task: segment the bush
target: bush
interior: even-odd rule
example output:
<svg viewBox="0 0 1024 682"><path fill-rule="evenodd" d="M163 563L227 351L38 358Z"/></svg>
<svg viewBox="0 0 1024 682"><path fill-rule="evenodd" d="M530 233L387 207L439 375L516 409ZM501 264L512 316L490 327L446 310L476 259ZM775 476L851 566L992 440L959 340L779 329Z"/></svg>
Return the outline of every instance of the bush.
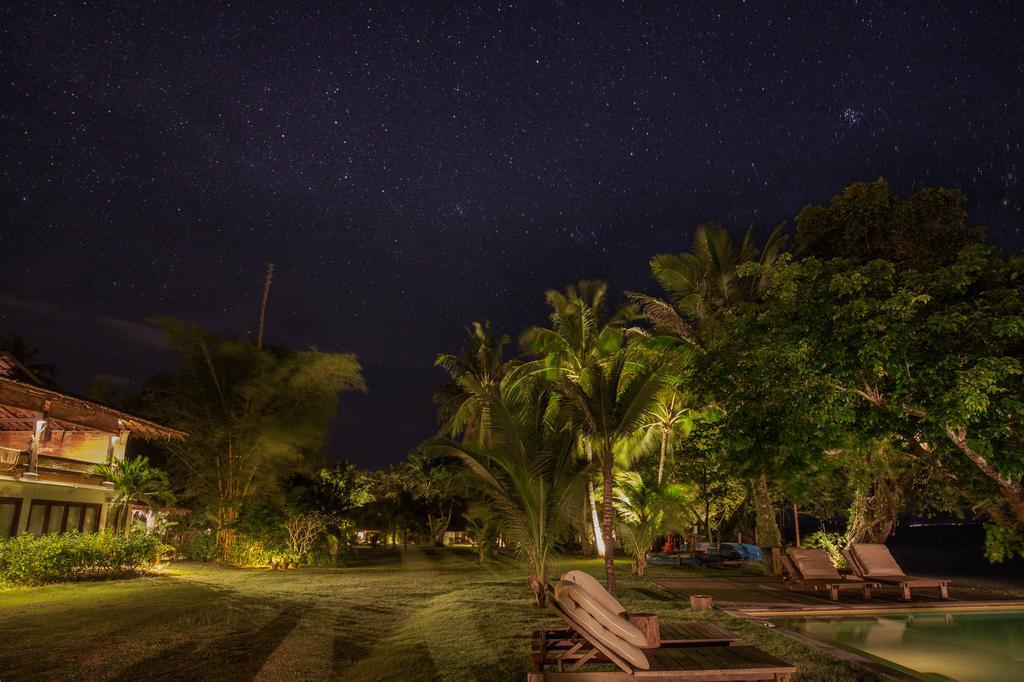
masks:
<svg viewBox="0 0 1024 682"><path fill-rule="evenodd" d="M832 533L822 530L803 537L803 546L810 548L821 548L825 549L831 561L836 568L841 570L850 568L842 552L846 545L846 535L841 533Z"/></svg>
<svg viewBox="0 0 1024 682"><path fill-rule="evenodd" d="M21 584L41 584L97 577L116 577L134 573L154 563L162 546L158 538L147 534L137 534L127 537L109 532L84 535L74 531L62 534L50 534L39 537L28 534L0 541L0 580Z"/></svg>
<svg viewBox="0 0 1024 682"><path fill-rule="evenodd" d="M216 542L216 536L211 533L200 531L191 534L187 541L183 543L179 550L181 554L186 560L207 562L211 561L216 557L218 549Z"/></svg>
<svg viewBox="0 0 1024 682"><path fill-rule="evenodd" d="M245 567L266 566L270 564L275 556L280 556L281 550L276 551L268 547L262 539L239 533L236 537L224 559L224 563L232 566Z"/></svg>

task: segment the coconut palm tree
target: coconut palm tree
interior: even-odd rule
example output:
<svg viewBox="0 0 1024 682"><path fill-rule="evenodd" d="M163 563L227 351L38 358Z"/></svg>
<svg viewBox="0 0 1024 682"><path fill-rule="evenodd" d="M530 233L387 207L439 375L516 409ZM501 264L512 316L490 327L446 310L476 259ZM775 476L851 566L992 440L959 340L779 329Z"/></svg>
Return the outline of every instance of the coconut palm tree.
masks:
<svg viewBox="0 0 1024 682"><path fill-rule="evenodd" d="M626 550L634 559L634 572L643 576L647 563L646 556L657 536L667 530L678 530L685 526L682 522L685 517L690 516L684 486L677 484L664 484L646 480L637 472L622 472L616 476L615 499L615 508L621 520L620 533Z"/></svg>
<svg viewBox="0 0 1024 682"><path fill-rule="evenodd" d="M784 232L784 224L778 225L770 234L763 250L759 252L754 243L752 229L748 230L738 248L734 248L729 231L717 223L706 223L696 228L690 250L679 254L658 254L651 261L652 273L667 295L667 300L634 293L628 295L657 329L689 345L700 346L700 332L719 320L740 302L752 300L763 293L768 281L765 269L778 261L788 237ZM757 274L743 274L741 265L758 264L765 267Z"/></svg>
<svg viewBox="0 0 1024 682"><path fill-rule="evenodd" d="M679 254L659 254L651 260L652 273L667 295L667 300L634 293L628 295L662 336L667 336L681 345L700 350L703 345L702 335L719 323L740 303L755 300L767 290L769 269L780 260L788 237L784 232L785 224L776 225L769 236L762 251L758 250L753 239L752 228L748 230L738 247L734 247L729 231L717 223L707 223L696 228L690 250ZM760 534L770 542L779 536L771 505L766 474L762 470L752 482ZM753 273L743 273L743 266L750 264L762 266Z"/></svg>
<svg viewBox="0 0 1024 682"><path fill-rule="evenodd" d="M564 374L555 381L556 389L568 402L573 415L576 429L587 438L601 467L603 483L601 530L604 538L606 580L608 592L615 593L613 510L613 472L616 446L630 440L648 417L666 381L661 364L647 365L634 361L627 363L628 350L621 350L605 361L592 361L576 376Z"/></svg>
<svg viewBox="0 0 1024 682"><path fill-rule="evenodd" d="M613 312L608 309L607 283L595 280L582 280L575 284L567 286L564 291L550 290L544 294L550 310L550 327L537 326L529 328L520 336L520 345L534 360L522 363L509 373L508 382L514 388L523 382L527 384L539 377L551 380L563 375L578 380L585 367L606 358L623 347L627 323L638 316L634 306L623 306ZM588 503L598 554L605 555L605 542L600 529L593 479L587 477ZM588 462L593 462L593 445L585 435L578 444Z"/></svg>
<svg viewBox="0 0 1024 682"><path fill-rule="evenodd" d="M490 504L504 536L510 538L529 566L529 582L538 606L545 606L548 564L555 547L569 526L581 490L580 481L587 468L574 453L573 435L553 405L553 396L550 388L538 384L528 400L518 400L493 388L488 390L485 398L491 421L491 437L485 445L470 442L442 441L435 445L443 452L457 456L464 463L467 474Z"/></svg>
<svg viewBox="0 0 1024 682"><path fill-rule="evenodd" d="M484 407L484 396L490 387L497 386L506 372L506 367L503 361L504 347L510 342L506 335L496 337L487 321L483 323L475 322L466 331L469 340L458 355L442 354L437 356L435 365L444 369L452 379L434 391L432 401L437 405L442 434L455 437L462 433L464 439L474 439L479 443L484 442L489 426L489 417Z"/></svg>
<svg viewBox="0 0 1024 682"><path fill-rule="evenodd" d="M147 457L117 460L110 464L100 464L95 469L97 474L104 476L105 480L112 482L117 493L112 504L115 510L115 530L128 536L131 524L131 503L140 503L152 509L161 504L172 502L173 498L167 474L161 470L151 466Z"/></svg>

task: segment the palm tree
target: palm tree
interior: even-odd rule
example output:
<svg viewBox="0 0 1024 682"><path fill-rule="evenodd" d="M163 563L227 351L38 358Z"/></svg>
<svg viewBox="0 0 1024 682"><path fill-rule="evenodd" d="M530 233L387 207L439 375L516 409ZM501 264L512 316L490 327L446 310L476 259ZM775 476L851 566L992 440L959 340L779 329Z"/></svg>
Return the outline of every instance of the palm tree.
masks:
<svg viewBox="0 0 1024 682"><path fill-rule="evenodd" d="M718 223L707 223L696 228L690 250L680 254L659 254L651 260L652 273L666 293L668 300L632 293L628 296L641 310L657 331L682 345L698 349L702 347L702 334L719 323L740 303L755 300L766 292L770 268L779 261L788 237L784 232L785 224L777 225L768 236L764 249L759 252L754 243L752 229L748 230L738 248L734 248L729 232ZM760 534L770 543L780 536L771 506L766 473L762 470L752 482ZM760 265L754 273L744 273L742 265Z"/></svg>
<svg viewBox="0 0 1024 682"><path fill-rule="evenodd" d="M621 350L604 362L592 362L576 376L564 374L555 381L556 390L569 402L578 430L588 439L601 466L603 481L601 531L604 536L606 581L609 592L615 593L613 512L613 473L616 446L629 440L644 422L664 385L663 367L659 365L647 366L634 362L627 364L627 350Z"/></svg>
<svg viewBox="0 0 1024 682"><path fill-rule="evenodd" d="M622 348L625 337L625 325L638 314L632 306L624 306L612 313L608 310L607 283L595 280L581 280L577 284L567 286L564 291L550 290L544 294L550 309L551 327L534 326L520 336L520 346L537 359L523 363L510 372L508 380L513 387L524 381L528 383L538 377L553 379L563 375L577 380L586 366L602 360ZM604 556L606 544L600 530L593 480L587 477L588 504L598 553ZM589 463L593 461L593 446L585 436L579 444Z"/></svg>
<svg viewBox="0 0 1024 682"><path fill-rule="evenodd" d="M688 513L683 499L685 488L678 484L661 484L646 480L637 472L622 472L616 478L615 507L622 521L621 532L626 549L634 558L634 571L639 575L643 575L647 564L646 555L655 539L663 530L677 530L682 528L681 519Z"/></svg>
<svg viewBox="0 0 1024 682"><path fill-rule="evenodd" d="M691 250L678 254L658 254L651 261L652 274L667 294L668 301L631 292L630 298L657 329L689 345L700 346L700 331L719 320L740 302L752 300L764 292L768 283L766 269L778 262L788 236L784 232L785 224L780 224L770 233L764 249L759 253L753 241L752 228L748 230L738 248L734 249L730 233L718 223L706 223L695 228ZM756 274L743 274L740 267L746 264L758 264L764 267Z"/></svg>
<svg viewBox="0 0 1024 682"><path fill-rule="evenodd" d="M0 352L6 352L43 382L47 384L55 384L58 368L55 364L35 362L35 358L41 352L37 345L17 332L11 331L0 337Z"/></svg>
<svg viewBox="0 0 1024 682"><path fill-rule="evenodd" d="M147 457L138 458L117 460L110 464L101 464L96 467L96 473L103 476L105 480L112 482L117 493L113 503L115 510L115 530L120 531L127 537L131 527L131 503L140 503L152 509L160 503L168 503L173 499L167 474L161 470L151 466Z"/></svg>
<svg viewBox="0 0 1024 682"><path fill-rule="evenodd" d="M465 465L467 473L492 506L503 534L512 540L529 565L529 582L538 606L545 606L548 564L550 557L569 524L580 489L579 482L587 468L573 452L573 435L552 405L553 396L549 388L539 386L528 400L517 400L492 388L486 394L486 406L491 416L491 437L485 445L467 442L444 441L437 444L443 451L458 456Z"/></svg>
<svg viewBox="0 0 1024 682"><path fill-rule="evenodd" d="M452 459L440 456L426 447L421 447L411 453L405 462L406 470L412 480L416 494L425 508L427 516L427 529L433 544L440 547L443 543L444 535L450 525L456 502L453 487L456 470Z"/></svg>
<svg viewBox="0 0 1024 682"><path fill-rule="evenodd" d="M434 391L432 401L438 405L438 416L441 423L441 434L453 437L462 434L465 439L475 438L480 443L485 439L488 427L488 416L484 406L483 396L490 387L497 386L506 372L506 367L503 361L504 348L510 341L505 335L496 338L487 321L483 323L475 322L466 331L469 340L458 355L442 354L437 356L435 365L444 369L452 379Z"/></svg>

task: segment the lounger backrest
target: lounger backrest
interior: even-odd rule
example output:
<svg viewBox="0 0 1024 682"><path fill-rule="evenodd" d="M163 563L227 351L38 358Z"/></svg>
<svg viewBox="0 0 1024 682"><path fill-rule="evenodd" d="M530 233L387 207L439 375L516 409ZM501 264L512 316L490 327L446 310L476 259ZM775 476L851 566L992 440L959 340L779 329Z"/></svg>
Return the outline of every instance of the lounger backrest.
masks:
<svg viewBox="0 0 1024 682"><path fill-rule="evenodd" d="M851 550L847 549L840 550L842 555L846 560L855 575L862 577L864 576L864 569Z"/></svg>
<svg viewBox="0 0 1024 682"><path fill-rule="evenodd" d="M842 580L842 576L838 572L824 549L816 548L791 548L787 548L787 554L792 560L803 579L808 580Z"/></svg>
<svg viewBox="0 0 1024 682"><path fill-rule="evenodd" d="M892 555L888 548L883 544L856 543L851 546L852 554L863 570L863 575L869 577L900 577L906 575Z"/></svg>
<svg viewBox="0 0 1024 682"><path fill-rule="evenodd" d="M609 651L638 669L647 670L650 666L648 659L640 647L618 635L618 630L607 627L610 618L622 620L625 624L632 627L643 640L643 634L628 622L607 611L602 612L593 610L594 603L582 589L574 583L567 581L559 581L555 586L555 600L565 614L570 618L574 625L593 645L607 654Z"/></svg>
<svg viewBox="0 0 1024 682"><path fill-rule="evenodd" d="M589 574L579 570L573 570L562 575L561 580L567 581L575 583L598 601L607 609L615 613L621 615L627 611L618 600L606 590L602 584L595 578Z"/></svg>

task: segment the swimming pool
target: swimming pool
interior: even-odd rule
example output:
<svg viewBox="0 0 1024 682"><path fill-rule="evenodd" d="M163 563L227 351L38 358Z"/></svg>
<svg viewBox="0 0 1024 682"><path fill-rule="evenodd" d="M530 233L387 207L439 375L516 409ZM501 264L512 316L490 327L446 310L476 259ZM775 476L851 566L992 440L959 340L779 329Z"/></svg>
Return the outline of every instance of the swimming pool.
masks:
<svg viewBox="0 0 1024 682"><path fill-rule="evenodd" d="M833 617L791 617L770 619L777 625L895 667L924 679L950 679L972 682L1024 680L1024 611L982 612L928 611Z"/></svg>

